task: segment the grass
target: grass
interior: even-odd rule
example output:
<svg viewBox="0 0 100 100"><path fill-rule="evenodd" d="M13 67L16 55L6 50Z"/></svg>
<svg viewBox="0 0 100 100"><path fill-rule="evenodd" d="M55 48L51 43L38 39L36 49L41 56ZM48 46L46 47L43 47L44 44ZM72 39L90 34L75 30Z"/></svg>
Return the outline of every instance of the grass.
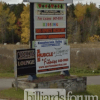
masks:
<svg viewBox="0 0 100 100"><path fill-rule="evenodd" d="M0 78L13 78L14 77L14 73L0 73Z"/></svg>
<svg viewBox="0 0 100 100"><path fill-rule="evenodd" d="M11 88L9 89L8 89L0 91L0 98L11 100L23 100L24 98L24 91L23 90L18 88L17 92L15 88ZM72 94L77 96L78 95L84 95L82 96L87 95L94 95L92 96L97 95L99 99L100 100L100 85L88 85L87 87L87 91L83 92L76 93ZM74 99L73 98L73 100L74 100ZM90 100L91 100L91 99L90 98Z"/></svg>
<svg viewBox="0 0 100 100"><path fill-rule="evenodd" d="M84 95L82 96L89 95L94 95L92 96L97 95L98 96L98 100L100 100L100 85L88 85L87 87L87 91L85 92L74 93L73 95ZM92 100L91 98L90 100ZM74 100L74 99L73 98L73 100ZM80 100L81 100L81 99L80 98ZM86 100L86 99L85 98L85 100ZM94 98L94 100L95 100L95 99Z"/></svg>
<svg viewBox="0 0 100 100"><path fill-rule="evenodd" d="M80 73L82 72L78 73L72 73L71 71L70 75L83 76L99 76L100 74L100 73ZM0 73L0 78L14 78L14 73ZM55 72L57 73L53 73L41 74L37 75L37 77L46 77L51 76L60 75L60 72ZM28 75L24 76L17 77L20 78L28 78Z"/></svg>
<svg viewBox="0 0 100 100"><path fill-rule="evenodd" d="M9 89L8 89L0 91L0 98L11 100L23 100L24 96L24 91L22 89L18 88L17 92L15 88L11 88Z"/></svg>

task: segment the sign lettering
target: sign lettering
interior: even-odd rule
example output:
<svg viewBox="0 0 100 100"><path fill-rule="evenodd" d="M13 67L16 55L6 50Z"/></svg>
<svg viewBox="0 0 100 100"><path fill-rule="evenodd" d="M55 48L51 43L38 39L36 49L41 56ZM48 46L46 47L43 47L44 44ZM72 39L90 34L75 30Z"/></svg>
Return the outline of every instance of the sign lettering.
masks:
<svg viewBox="0 0 100 100"><path fill-rule="evenodd" d="M65 16L63 16L57 17L59 16L51 17L46 16L48 17L43 16L45 17L41 17L37 16L39 17L35 17L35 20L40 21L64 21L65 20Z"/></svg>
<svg viewBox="0 0 100 100"><path fill-rule="evenodd" d="M43 26L59 26L58 23L43 23Z"/></svg>
<svg viewBox="0 0 100 100"><path fill-rule="evenodd" d="M65 32L65 28L54 28L52 29L36 29L36 33L48 33L61 32Z"/></svg>
<svg viewBox="0 0 100 100"><path fill-rule="evenodd" d="M37 13L37 15L65 15L65 11L52 10L38 10Z"/></svg>
<svg viewBox="0 0 100 100"><path fill-rule="evenodd" d="M34 41L33 40L32 45L33 49L35 47L54 47L67 45L68 42L67 39L55 39L57 40L52 40L38 41Z"/></svg>
<svg viewBox="0 0 100 100"><path fill-rule="evenodd" d="M37 6L38 9L64 9L64 4L56 4L44 3L38 3Z"/></svg>
<svg viewBox="0 0 100 100"><path fill-rule="evenodd" d="M36 35L36 39L48 39L61 38L65 38L65 34L55 34L53 35Z"/></svg>

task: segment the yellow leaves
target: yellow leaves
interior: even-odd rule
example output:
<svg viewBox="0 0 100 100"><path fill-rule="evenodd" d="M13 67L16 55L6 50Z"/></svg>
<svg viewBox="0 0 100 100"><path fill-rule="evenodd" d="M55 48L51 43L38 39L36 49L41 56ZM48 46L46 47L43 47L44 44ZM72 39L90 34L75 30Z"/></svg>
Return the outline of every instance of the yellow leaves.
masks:
<svg viewBox="0 0 100 100"><path fill-rule="evenodd" d="M89 42L96 42L100 41L100 36L98 35L94 35L90 37L89 37L88 41L89 39Z"/></svg>
<svg viewBox="0 0 100 100"><path fill-rule="evenodd" d="M30 13L28 12L30 12L29 8L29 4L28 3L25 7L24 5L24 9L21 15L21 19L20 20L22 24L21 25L22 29L21 40L23 43L28 43L30 34Z"/></svg>
<svg viewBox="0 0 100 100"><path fill-rule="evenodd" d="M21 15L21 17L22 27L26 27L25 26L29 28L30 21L28 20L30 19L29 16L29 11L30 13L29 9L29 5L25 6L24 5L24 10Z"/></svg>
<svg viewBox="0 0 100 100"><path fill-rule="evenodd" d="M23 33L22 31L21 37L21 41L25 43L28 43L30 35L30 29L26 27L22 29Z"/></svg>
<svg viewBox="0 0 100 100"><path fill-rule="evenodd" d="M82 20L84 17L86 13L87 8L90 9L90 14L93 16L95 16L98 11L97 6L96 8L96 4L92 3L91 2L88 6L88 4L83 5L82 3L78 3L76 6L75 11L74 12L78 20Z"/></svg>
<svg viewBox="0 0 100 100"><path fill-rule="evenodd" d="M8 20L7 20L9 23L8 29L15 29L16 27L15 23L16 19L15 15L12 11L8 16Z"/></svg>
<svg viewBox="0 0 100 100"><path fill-rule="evenodd" d="M8 7L4 12L6 17L7 15L8 17L8 15L10 11L10 9Z"/></svg>
<svg viewBox="0 0 100 100"><path fill-rule="evenodd" d="M80 19L81 18L82 20L86 12L86 5L84 5L80 3L79 2L76 6L75 11L74 12L78 19Z"/></svg>
<svg viewBox="0 0 100 100"><path fill-rule="evenodd" d="M6 26L9 26L7 27L9 29L12 30L12 29L15 29L16 26L15 26L16 17L15 17L15 14L12 12L10 13L10 9L8 8L6 10L3 10L3 3L0 2L0 18L2 22L1 24L5 26L6 25ZM7 22L8 22L8 23ZM7 25L8 24L8 25Z"/></svg>

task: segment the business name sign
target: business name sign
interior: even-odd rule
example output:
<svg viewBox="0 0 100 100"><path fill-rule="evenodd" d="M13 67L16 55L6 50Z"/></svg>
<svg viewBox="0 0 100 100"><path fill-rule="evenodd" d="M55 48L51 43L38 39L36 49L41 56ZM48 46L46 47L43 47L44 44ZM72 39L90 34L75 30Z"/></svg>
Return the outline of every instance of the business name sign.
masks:
<svg viewBox="0 0 100 100"><path fill-rule="evenodd" d="M36 47L50 47L63 46L68 44L67 40L65 39L61 40L53 40L41 41L33 41L32 45L33 44L32 48L33 46L33 48Z"/></svg>
<svg viewBox="0 0 100 100"><path fill-rule="evenodd" d="M34 37L36 40L45 39L61 39L59 38L65 39L66 37L66 4L58 3L35 3L34 6L34 20L35 18L34 23ZM38 33L43 33L41 34L36 34Z"/></svg>
<svg viewBox="0 0 100 100"><path fill-rule="evenodd" d="M21 76L26 75L36 74L36 67L35 54L35 49L28 49L24 50L16 50L15 53L15 68L16 70L14 71L17 71L17 76Z"/></svg>
<svg viewBox="0 0 100 100"><path fill-rule="evenodd" d="M65 13L65 11L55 10L38 10L37 13L37 15L64 15Z"/></svg>
<svg viewBox="0 0 100 100"><path fill-rule="evenodd" d="M36 39L54 39L61 38L61 39L66 37L66 35L64 34L53 34L51 35L36 35Z"/></svg>
<svg viewBox="0 0 100 100"><path fill-rule="evenodd" d="M54 4L48 3L44 3L40 4L42 3L37 3L37 8L40 9L64 9L64 4Z"/></svg>
<svg viewBox="0 0 100 100"><path fill-rule="evenodd" d="M45 28L43 29L36 29L36 33L41 33L39 34L44 33L56 33L61 32L65 32L67 30L64 28Z"/></svg>
<svg viewBox="0 0 100 100"><path fill-rule="evenodd" d="M57 46L53 47L37 47L36 50L36 67L37 65L36 70L37 74L46 73L48 73L60 71L69 70L70 68L70 47L68 46L62 46L56 47Z"/></svg>
<svg viewBox="0 0 100 100"><path fill-rule="evenodd" d="M61 17L55 16L56 17L49 16L45 17L41 16L40 18L40 16L36 16L35 19L37 21L65 21L66 19L66 17L64 16L59 16Z"/></svg>

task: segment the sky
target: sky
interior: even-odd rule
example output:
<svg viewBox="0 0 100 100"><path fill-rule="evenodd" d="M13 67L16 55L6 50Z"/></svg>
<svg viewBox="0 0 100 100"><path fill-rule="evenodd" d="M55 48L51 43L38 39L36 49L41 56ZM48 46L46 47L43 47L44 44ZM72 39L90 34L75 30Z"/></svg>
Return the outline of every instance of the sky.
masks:
<svg viewBox="0 0 100 100"><path fill-rule="evenodd" d="M74 5L75 4L79 2L80 2L84 4L88 3L89 4L91 2L96 3L96 5L98 8L100 4L100 0L73 0ZM22 0L2 0L4 2L11 4L15 4L22 3L24 1ZM25 4L26 4L26 3L25 2ZM1 1L1 0L0 0L0 1Z"/></svg>

